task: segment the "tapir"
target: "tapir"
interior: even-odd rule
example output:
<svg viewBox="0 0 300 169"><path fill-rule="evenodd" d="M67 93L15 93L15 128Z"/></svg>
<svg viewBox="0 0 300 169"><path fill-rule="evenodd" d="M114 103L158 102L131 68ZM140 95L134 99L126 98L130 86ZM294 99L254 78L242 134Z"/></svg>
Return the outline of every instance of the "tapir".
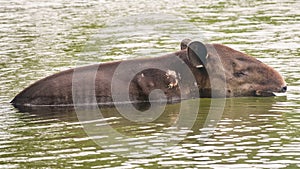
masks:
<svg viewBox="0 0 300 169"><path fill-rule="evenodd" d="M184 39L180 44L181 50L173 53L158 57L127 60L110 62L85 66L67 70L49 76L34 83L15 96L11 103L16 106L72 105L75 103L76 98L81 98L77 103L81 101L85 103L94 102L98 104L111 105L118 103L143 102L147 102L150 100L164 101L171 103L186 99L191 99L197 97L260 97L274 96L274 93L284 93L287 89L286 83L282 76L275 70L271 67L248 55L221 44L205 44L201 42ZM86 96L88 99L81 99Z"/></svg>

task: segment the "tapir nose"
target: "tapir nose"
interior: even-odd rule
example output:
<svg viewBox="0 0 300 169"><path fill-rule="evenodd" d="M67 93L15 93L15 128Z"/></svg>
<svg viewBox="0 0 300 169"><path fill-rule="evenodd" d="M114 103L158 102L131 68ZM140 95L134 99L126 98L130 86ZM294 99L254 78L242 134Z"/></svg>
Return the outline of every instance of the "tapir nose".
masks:
<svg viewBox="0 0 300 169"><path fill-rule="evenodd" d="M287 86L283 86L285 87L282 87L281 91L284 92L288 91L287 90Z"/></svg>

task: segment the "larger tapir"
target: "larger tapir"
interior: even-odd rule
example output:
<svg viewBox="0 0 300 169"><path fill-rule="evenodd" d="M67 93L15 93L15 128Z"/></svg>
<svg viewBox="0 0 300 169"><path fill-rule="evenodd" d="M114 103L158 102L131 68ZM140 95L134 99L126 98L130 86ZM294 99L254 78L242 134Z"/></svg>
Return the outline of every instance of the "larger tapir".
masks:
<svg viewBox="0 0 300 169"><path fill-rule="evenodd" d="M164 98L167 102L171 102L189 98L184 97L182 93L187 94L190 98L195 97L212 97L212 85L218 86L222 92L215 92L215 96L226 97L270 96L274 96L274 92L286 92L287 88L285 81L279 73L272 68L252 57L223 45L217 44L206 44L196 41L191 41L186 39L181 42L181 50L174 53L159 57L144 59L138 59L112 62L81 67L60 72L42 79L31 85L18 94L11 102L16 106L53 105L70 105L74 103L74 83L80 82L82 90L82 94L95 96L97 103L102 104L114 104L115 93L118 95L128 95L128 100L117 100L127 102L147 102L152 92L156 89L161 90L152 98L157 99ZM117 78L115 72L122 63L126 68L122 73L133 74L131 79L122 80L122 76ZM186 65L191 73L195 82L191 83L180 70L176 69L182 65ZM86 89L84 80L93 79L94 91L90 89ZM145 68L139 72L133 72L131 69L138 66ZM115 88L116 92L112 93L112 82L115 77ZM122 85L126 85L130 83L128 90ZM73 75L76 69L76 76ZM223 84L219 86L214 84ZM165 68L163 70L157 68Z"/></svg>

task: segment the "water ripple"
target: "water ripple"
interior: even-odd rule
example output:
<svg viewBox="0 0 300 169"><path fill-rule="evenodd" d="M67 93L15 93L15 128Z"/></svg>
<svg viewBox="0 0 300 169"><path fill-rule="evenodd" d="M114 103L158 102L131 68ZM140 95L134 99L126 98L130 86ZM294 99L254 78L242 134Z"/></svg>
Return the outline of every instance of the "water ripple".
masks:
<svg viewBox="0 0 300 169"><path fill-rule="evenodd" d="M165 0L136 2L135 0L105 1L57 0L44 2L15 0L11 1L1 1L0 6L0 129L0 168L146 168L300 168L300 152L300 86L299 49L300 5L298 0L238 1L233 0L225 1L169 1ZM129 138L118 137L121 143L103 147L99 146L93 140L103 140L103 145L107 145L107 136L100 133L94 136L87 136L74 111L39 110L31 113L19 112L8 103L14 95L33 82L50 74L82 64L140 57L154 57L179 49L180 40L187 37L202 39L215 43L223 43L254 56L279 71L285 78L288 84L287 96L274 98L239 98L227 99L224 114L211 136L205 140L201 134L205 113L201 112L197 118L197 122L192 130L183 129L175 131L170 127L176 118L176 106L172 105L165 108L168 114L149 124L136 124L121 117L112 109L104 110L105 119L84 122L100 127L106 123ZM110 152L123 152L129 150L125 143L140 149L158 154L148 158L138 153L131 153L134 158L118 156ZM166 148L157 153L157 149L150 149L146 139L155 147L166 146L171 139L176 140L181 138L172 138L173 134L186 138L175 146ZM209 107L209 101L203 99L201 108L205 112ZM88 49L89 43L95 43L97 48ZM147 13L153 14L141 19Z"/></svg>

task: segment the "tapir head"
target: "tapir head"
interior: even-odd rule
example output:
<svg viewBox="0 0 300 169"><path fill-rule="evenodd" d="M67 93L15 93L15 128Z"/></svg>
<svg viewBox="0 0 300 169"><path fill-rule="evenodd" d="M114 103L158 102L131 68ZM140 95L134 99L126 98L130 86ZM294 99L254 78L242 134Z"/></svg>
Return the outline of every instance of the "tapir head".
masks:
<svg viewBox="0 0 300 169"><path fill-rule="evenodd" d="M183 40L181 45L182 49L187 49L187 57L189 61L195 69L194 73L201 72L202 77L204 71L209 80L209 84L202 79L197 86L204 88L209 88L213 90L222 91L223 89L225 97L260 96L274 96L274 93L281 93L286 92L287 88L286 84L282 76L277 71L253 57L220 44L207 44L205 45L200 42L195 41L187 43L189 41Z"/></svg>

